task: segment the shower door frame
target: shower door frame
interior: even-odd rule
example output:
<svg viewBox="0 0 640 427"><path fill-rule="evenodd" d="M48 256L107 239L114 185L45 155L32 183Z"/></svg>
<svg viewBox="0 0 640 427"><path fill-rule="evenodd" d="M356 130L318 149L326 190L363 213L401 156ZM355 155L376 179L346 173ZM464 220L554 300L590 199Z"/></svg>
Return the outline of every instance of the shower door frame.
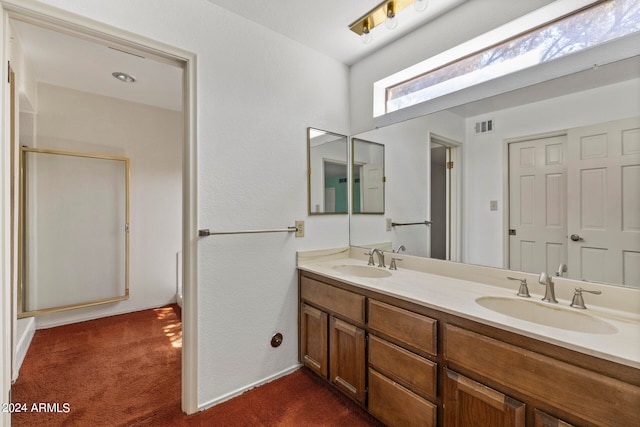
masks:
<svg viewBox="0 0 640 427"><path fill-rule="evenodd" d="M19 181L19 211L18 238L18 293L17 297L18 307L17 317L22 318L86 307L121 301L129 299L130 242L129 226L130 222L130 160L126 157L103 154L77 152L37 148L21 147L20 152ZM33 310L25 310L25 304L27 285L26 269L27 265L27 248L25 240L27 223L26 217L27 213L26 198L26 157L28 153L45 154L116 161L124 162L125 184L125 231L124 238L125 242L124 295L123 295L80 303Z"/></svg>

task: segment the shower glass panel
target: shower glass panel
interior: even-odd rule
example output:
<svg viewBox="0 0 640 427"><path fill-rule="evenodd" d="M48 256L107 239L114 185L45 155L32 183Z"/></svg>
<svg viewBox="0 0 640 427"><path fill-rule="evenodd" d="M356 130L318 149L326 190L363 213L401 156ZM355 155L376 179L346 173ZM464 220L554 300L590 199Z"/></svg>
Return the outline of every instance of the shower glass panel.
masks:
<svg viewBox="0 0 640 427"><path fill-rule="evenodd" d="M123 300L128 298L129 252L129 160L124 157L23 148L21 160L21 255L19 305L20 316L23 317Z"/></svg>

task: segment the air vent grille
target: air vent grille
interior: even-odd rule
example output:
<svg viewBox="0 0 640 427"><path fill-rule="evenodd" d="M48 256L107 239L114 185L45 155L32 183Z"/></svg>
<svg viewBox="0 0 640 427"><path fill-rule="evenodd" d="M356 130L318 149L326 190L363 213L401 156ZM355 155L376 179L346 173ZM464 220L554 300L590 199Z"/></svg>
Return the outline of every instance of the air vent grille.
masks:
<svg viewBox="0 0 640 427"><path fill-rule="evenodd" d="M493 118L488 120L479 122L476 122L475 127L475 132L476 134L487 133L492 132L494 129L494 122Z"/></svg>

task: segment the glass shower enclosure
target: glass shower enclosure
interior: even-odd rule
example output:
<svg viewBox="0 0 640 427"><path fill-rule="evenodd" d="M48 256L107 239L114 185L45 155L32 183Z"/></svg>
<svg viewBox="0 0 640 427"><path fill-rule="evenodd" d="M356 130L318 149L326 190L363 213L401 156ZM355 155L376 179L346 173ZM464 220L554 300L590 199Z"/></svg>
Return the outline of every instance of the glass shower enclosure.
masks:
<svg viewBox="0 0 640 427"><path fill-rule="evenodd" d="M129 159L125 157L22 147L20 162L20 200L18 294L18 318L124 300L129 298L129 180L130 170Z"/></svg>

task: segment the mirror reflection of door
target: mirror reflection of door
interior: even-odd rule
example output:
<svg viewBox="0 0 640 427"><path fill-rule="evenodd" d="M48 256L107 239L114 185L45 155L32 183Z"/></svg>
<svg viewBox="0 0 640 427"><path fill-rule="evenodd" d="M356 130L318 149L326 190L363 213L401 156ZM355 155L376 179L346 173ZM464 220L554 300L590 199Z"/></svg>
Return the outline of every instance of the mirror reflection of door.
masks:
<svg viewBox="0 0 640 427"><path fill-rule="evenodd" d="M353 213L376 214L384 214L385 210L385 185L384 144L352 138L352 147L353 203Z"/></svg>
<svg viewBox="0 0 640 427"><path fill-rule="evenodd" d="M509 144L510 238L510 269L534 273L557 271L560 264L566 263L566 210L565 206L566 142L566 135L557 135Z"/></svg>
<svg viewBox="0 0 640 427"><path fill-rule="evenodd" d="M430 197L431 223L428 227L430 238L430 257L444 260L448 259L447 248L447 228L449 224L447 204L448 198L448 178L447 161L449 148L443 145L432 142L430 150L430 175L431 179L430 190Z"/></svg>
<svg viewBox="0 0 640 427"><path fill-rule="evenodd" d="M640 282L640 160L640 119L636 118L572 129L565 135L509 144L510 252L510 268L535 273L546 271L574 279L637 286ZM566 275L558 268L563 262L568 265Z"/></svg>
<svg viewBox="0 0 640 427"><path fill-rule="evenodd" d="M568 130L567 176L568 180L568 236L567 240L569 277L607 283L618 283L628 286L640 286L640 117Z"/></svg>
<svg viewBox="0 0 640 427"><path fill-rule="evenodd" d="M382 164L367 164L362 166L361 185L362 191L361 195L362 199L363 212L378 213L384 212L384 185L383 181L384 177L383 166Z"/></svg>

